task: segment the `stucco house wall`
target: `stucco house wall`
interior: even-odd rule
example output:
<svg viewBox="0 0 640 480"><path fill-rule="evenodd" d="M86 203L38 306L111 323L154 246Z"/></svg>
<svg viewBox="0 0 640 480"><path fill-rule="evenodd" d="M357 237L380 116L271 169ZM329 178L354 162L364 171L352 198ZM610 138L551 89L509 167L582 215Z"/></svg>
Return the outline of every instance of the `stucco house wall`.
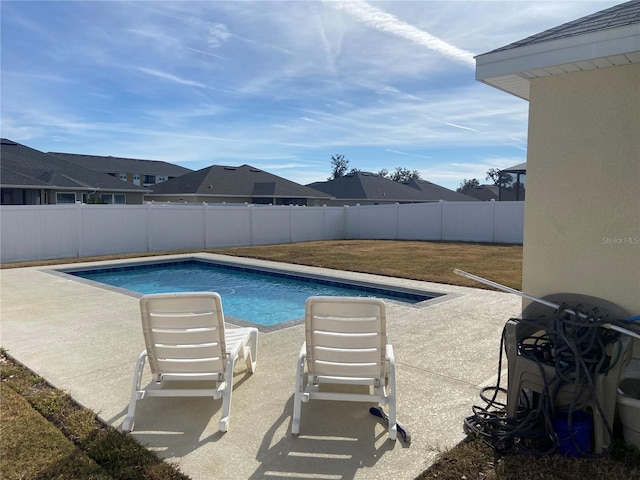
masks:
<svg viewBox="0 0 640 480"><path fill-rule="evenodd" d="M525 204L523 286L524 292L539 297L556 292L573 292L601 297L618 304L633 314L640 314L640 204L639 200L640 176L640 64L633 64L531 79L530 92L527 178L527 196L536 200ZM637 340L635 357L640 352Z"/></svg>

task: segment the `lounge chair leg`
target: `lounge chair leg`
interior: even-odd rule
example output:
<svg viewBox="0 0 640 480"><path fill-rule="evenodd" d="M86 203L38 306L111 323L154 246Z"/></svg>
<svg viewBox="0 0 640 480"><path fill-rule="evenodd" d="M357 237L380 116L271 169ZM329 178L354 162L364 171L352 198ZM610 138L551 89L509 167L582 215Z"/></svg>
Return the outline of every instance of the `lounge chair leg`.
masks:
<svg viewBox="0 0 640 480"><path fill-rule="evenodd" d="M249 342L249 355L247 355L247 367L250 372L253 373L255 372L257 361L257 343L258 331L256 328L252 328L251 330Z"/></svg>
<svg viewBox="0 0 640 480"><path fill-rule="evenodd" d="M121 430L124 432L130 432L133 430L135 422L135 411L138 399L142 397L140 390L143 371L147 355L146 349L139 356L136 363L132 384L132 386L127 414L121 426Z"/></svg>
<svg viewBox="0 0 640 480"><path fill-rule="evenodd" d="M221 418L219 422L219 430L222 432L227 432L229 427L231 400L232 400L233 380L233 375L235 364L235 358L233 355L229 355L227 362L227 371L231 378L225 380L226 385L222 393L222 409Z"/></svg>
<svg viewBox="0 0 640 480"><path fill-rule="evenodd" d="M306 344L303 344L298 357L295 394L294 395L294 405L291 431L292 435L298 435L300 431L301 404L305 393L303 392L305 364L306 360Z"/></svg>
<svg viewBox="0 0 640 480"><path fill-rule="evenodd" d="M300 426L301 404L300 393L296 392L294 396L294 407L292 421L291 431L292 435L298 435L300 431Z"/></svg>

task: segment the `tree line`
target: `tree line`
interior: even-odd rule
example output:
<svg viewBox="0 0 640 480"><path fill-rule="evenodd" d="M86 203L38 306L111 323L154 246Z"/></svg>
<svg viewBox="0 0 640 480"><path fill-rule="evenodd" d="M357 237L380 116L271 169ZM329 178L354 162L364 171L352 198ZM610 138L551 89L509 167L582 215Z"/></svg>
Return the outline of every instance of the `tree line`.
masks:
<svg viewBox="0 0 640 480"><path fill-rule="evenodd" d="M355 168L349 169L349 162L343 154L336 154L331 156L331 162L332 170L331 175L327 180L331 180L342 177L362 170ZM396 167L395 171L391 173L386 169L382 169L376 172L377 175L397 182L406 182L413 179L416 180L421 179L419 172L416 170L412 170L402 167Z"/></svg>

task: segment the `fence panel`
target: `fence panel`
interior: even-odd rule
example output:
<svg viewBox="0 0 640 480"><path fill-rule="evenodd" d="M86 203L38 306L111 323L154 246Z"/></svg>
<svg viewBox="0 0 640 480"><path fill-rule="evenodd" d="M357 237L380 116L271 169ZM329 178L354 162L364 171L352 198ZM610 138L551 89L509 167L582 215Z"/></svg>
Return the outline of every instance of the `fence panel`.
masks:
<svg viewBox="0 0 640 480"><path fill-rule="evenodd" d="M78 256L79 243L77 209L76 205L44 205L42 206L3 206L0 215L0 258L3 263L46 259L69 258Z"/></svg>
<svg viewBox="0 0 640 480"><path fill-rule="evenodd" d="M373 239L432 240L513 243L523 243L524 202L437 202L439 203L375 205L343 207L243 206L194 204L80 205L0 206L0 262L11 262L125 253L191 250L237 246L262 245L318 240Z"/></svg>
<svg viewBox="0 0 640 480"><path fill-rule="evenodd" d="M172 251L202 249L205 247L205 207L201 204L162 204L149 207L149 251Z"/></svg>
<svg viewBox="0 0 640 480"><path fill-rule="evenodd" d="M347 238L346 233L346 226L345 228L346 221L345 217L346 217L345 207L322 207L324 212L324 227L323 240L339 240Z"/></svg>
<svg viewBox="0 0 640 480"><path fill-rule="evenodd" d="M277 206L256 206L252 207L252 245L262 245L290 243L291 239L291 210L289 207Z"/></svg>
<svg viewBox="0 0 640 480"><path fill-rule="evenodd" d="M445 202L443 206L442 233L442 240L449 241L493 242L493 224L494 210L493 205L497 202Z"/></svg>
<svg viewBox="0 0 640 480"><path fill-rule="evenodd" d="M407 240L426 240L437 241L442 240L442 206L443 202L432 202L434 203L404 204L399 206L398 217L398 239Z"/></svg>
<svg viewBox="0 0 640 480"><path fill-rule="evenodd" d="M398 209L399 205L393 204L377 205L355 206L359 210L358 221L358 239L396 239L398 227Z"/></svg>
<svg viewBox="0 0 640 480"><path fill-rule="evenodd" d="M290 207L291 215L291 232L290 241L293 243L325 239L325 207Z"/></svg>
<svg viewBox="0 0 640 480"><path fill-rule="evenodd" d="M79 256L95 256L113 254L145 252L148 250L148 208L143 205L82 205L78 207L80 212L80 221Z"/></svg>
<svg viewBox="0 0 640 480"><path fill-rule="evenodd" d="M524 222L524 202L495 202L494 229L494 242L499 243L512 243L523 244Z"/></svg>
<svg viewBox="0 0 640 480"><path fill-rule="evenodd" d="M206 249L237 246L250 246L252 241L251 228L251 223L252 209L249 205L239 206L223 206L209 205L205 207L205 219Z"/></svg>

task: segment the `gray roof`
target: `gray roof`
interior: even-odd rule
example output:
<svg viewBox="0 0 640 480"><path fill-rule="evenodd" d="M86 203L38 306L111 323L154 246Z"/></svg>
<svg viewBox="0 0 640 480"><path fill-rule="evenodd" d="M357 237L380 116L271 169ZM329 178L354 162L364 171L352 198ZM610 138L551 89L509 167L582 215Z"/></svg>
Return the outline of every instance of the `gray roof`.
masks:
<svg viewBox="0 0 640 480"><path fill-rule="evenodd" d="M106 173L137 173L149 175L162 175L173 178L192 171L191 169L177 165L162 161L127 158L119 157L90 155L55 152L48 152L51 154L90 169Z"/></svg>
<svg viewBox="0 0 640 480"><path fill-rule="evenodd" d="M419 189L424 194L427 199L432 200L457 201L476 201L477 199L466 195L446 188L428 181L420 179L413 179L405 183L408 186Z"/></svg>
<svg viewBox="0 0 640 480"><path fill-rule="evenodd" d="M137 191L142 192L149 191L103 173L92 170L67 161L54 155L48 154L7 139L0 139L0 147L1 185L6 188L12 187L81 190Z"/></svg>
<svg viewBox="0 0 640 480"><path fill-rule="evenodd" d="M505 169L500 170L503 172L512 172L516 173L521 172L526 172L527 165L527 161L522 163L518 164Z"/></svg>
<svg viewBox="0 0 640 480"><path fill-rule="evenodd" d="M494 50L490 53L512 49L534 44L602 31L606 30L640 23L640 0L632 0L563 24Z"/></svg>
<svg viewBox="0 0 640 480"><path fill-rule="evenodd" d="M499 200L499 187L496 185L479 185L479 186L468 189L464 191L464 195L470 196L482 201Z"/></svg>
<svg viewBox="0 0 640 480"><path fill-rule="evenodd" d="M358 171L328 181L311 183L307 186L324 192L336 198L355 201L360 200L390 202L419 202L445 200L452 200L455 196L456 200L473 200L468 198L461 198L454 192L425 181L411 185L397 182L374 173ZM450 198L443 198L445 195ZM451 193L456 195L448 195Z"/></svg>
<svg viewBox="0 0 640 480"><path fill-rule="evenodd" d="M200 170L191 172L176 178L155 185L150 187L155 195L201 195L231 197L267 197L290 198L317 198L326 199L330 197L322 192L299 184L248 165L237 166L224 166L214 165Z"/></svg>

